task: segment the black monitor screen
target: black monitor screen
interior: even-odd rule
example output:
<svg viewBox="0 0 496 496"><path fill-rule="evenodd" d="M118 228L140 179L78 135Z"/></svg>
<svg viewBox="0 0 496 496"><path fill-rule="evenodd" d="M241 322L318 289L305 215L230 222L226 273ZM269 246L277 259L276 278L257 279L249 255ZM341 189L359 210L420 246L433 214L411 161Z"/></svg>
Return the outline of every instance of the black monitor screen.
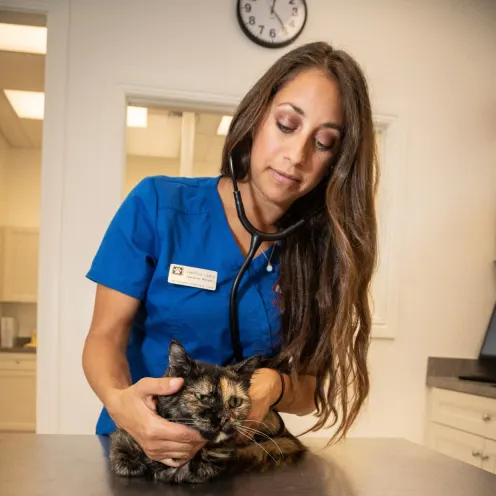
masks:
<svg viewBox="0 0 496 496"><path fill-rule="evenodd" d="M496 306L495 304L493 311L487 330L480 352L480 358L496 358Z"/></svg>

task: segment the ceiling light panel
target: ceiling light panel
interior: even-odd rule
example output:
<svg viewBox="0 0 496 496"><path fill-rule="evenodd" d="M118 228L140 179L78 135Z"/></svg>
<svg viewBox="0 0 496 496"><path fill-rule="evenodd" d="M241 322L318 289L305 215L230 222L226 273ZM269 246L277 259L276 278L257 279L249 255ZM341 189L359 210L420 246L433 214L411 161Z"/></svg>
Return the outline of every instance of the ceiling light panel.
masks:
<svg viewBox="0 0 496 496"><path fill-rule="evenodd" d="M146 107L141 107L127 106L127 126L130 127L147 128L147 123L148 111Z"/></svg>
<svg viewBox="0 0 496 496"><path fill-rule="evenodd" d="M223 135L223 136L227 135L227 133L233 117L231 116L223 116L219 125L217 132L218 135Z"/></svg>
<svg viewBox="0 0 496 496"><path fill-rule="evenodd" d="M0 50L7 51L41 54L46 54L47 38L47 27L28 26L12 24L0 23Z"/></svg>
<svg viewBox="0 0 496 496"><path fill-rule="evenodd" d="M43 92L36 92L5 89L4 92L13 109L19 118L34 119L43 119L44 113L44 108L45 96Z"/></svg>

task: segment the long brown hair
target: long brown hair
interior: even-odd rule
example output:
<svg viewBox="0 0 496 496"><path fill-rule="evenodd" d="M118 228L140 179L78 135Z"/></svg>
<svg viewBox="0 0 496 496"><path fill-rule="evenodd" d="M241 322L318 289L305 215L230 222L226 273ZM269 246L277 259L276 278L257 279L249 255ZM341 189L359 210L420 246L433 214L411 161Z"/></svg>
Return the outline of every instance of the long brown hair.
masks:
<svg viewBox="0 0 496 496"><path fill-rule="evenodd" d="M371 311L369 301L369 289L376 262L376 221L375 198L378 177L374 128L367 84L361 68L346 52L334 49L325 42L305 44L282 56L256 83L240 103L233 117L223 150L221 173L230 176L229 157L231 152L237 178L244 177L249 167L252 136L275 94L301 71L316 68L326 72L339 86L343 112L343 130L339 148L329 164L329 172L314 190L296 201L279 221L279 226L283 227L323 207L292 235L282 242L280 263L281 313L281 351L274 361L274 366L287 370L294 378L308 373L316 376L315 402L317 421L307 432L336 425L341 418L331 441L343 438L355 420L369 392L367 357L371 328Z"/></svg>

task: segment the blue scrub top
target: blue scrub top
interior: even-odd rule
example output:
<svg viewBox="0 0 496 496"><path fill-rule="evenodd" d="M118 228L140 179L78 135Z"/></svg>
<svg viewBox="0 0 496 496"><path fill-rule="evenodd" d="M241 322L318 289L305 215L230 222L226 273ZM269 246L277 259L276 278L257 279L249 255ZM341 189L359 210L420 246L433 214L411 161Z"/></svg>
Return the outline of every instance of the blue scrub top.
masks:
<svg viewBox="0 0 496 496"><path fill-rule="evenodd" d="M189 178L154 176L140 181L122 203L107 229L87 276L91 280L141 300L141 304L132 328L127 353L133 383L144 377L161 377L168 367L168 348L171 338L179 340L194 359L221 365L233 355L229 327L229 300L231 288L244 257L231 232L217 188L219 177ZM264 252L268 259L272 253L273 272L266 272L267 260L263 253L256 257L245 272L238 289L238 310L240 337L244 357L261 354L267 357L275 355L280 348L280 310L277 304L277 283L279 275L279 250L277 246ZM170 283L168 279L171 263L217 272L217 283L214 291ZM96 425L96 434L109 434L117 428L104 407Z"/></svg>

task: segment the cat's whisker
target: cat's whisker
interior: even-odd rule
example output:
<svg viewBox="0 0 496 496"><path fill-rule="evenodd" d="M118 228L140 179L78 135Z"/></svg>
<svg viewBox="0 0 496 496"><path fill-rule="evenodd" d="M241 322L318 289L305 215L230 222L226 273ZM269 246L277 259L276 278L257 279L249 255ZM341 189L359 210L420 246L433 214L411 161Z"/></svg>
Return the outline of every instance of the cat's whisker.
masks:
<svg viewBox="0 0 496 496"><path fill-rule="evenodd" d="M275 440L266 434L262 432L255 429L250 428L245 426L242 426L241 429L243 429L250 433L255 433L263 436L274 443L277 448L283 457L284 457L283 453L280 447Z"/></svg>
<svg viewBox="0 0 496 496"><path fill-rule="evenodd" d="M251 441L258 445L261 449L265 451L267 454L276 464L277 466L277 462L271 454L262 446L256 441L252 438L244 433L238 428L236 428L240 434L247 438Z"/></svg>
<svg viewBox="0 0 496 496"><path fill-rule="evenodd" d="M242 422L256 422L263 425L268 429L270 429L270 428L265 422L256 420L250 420L246 419Z"/></svg>

